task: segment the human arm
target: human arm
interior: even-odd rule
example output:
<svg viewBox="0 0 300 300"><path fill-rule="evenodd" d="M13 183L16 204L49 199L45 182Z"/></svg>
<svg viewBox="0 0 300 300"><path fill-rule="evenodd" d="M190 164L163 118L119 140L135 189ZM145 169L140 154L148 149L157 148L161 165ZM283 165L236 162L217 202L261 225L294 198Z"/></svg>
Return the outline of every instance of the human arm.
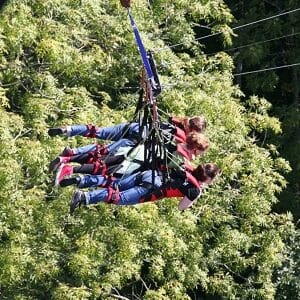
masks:
<svg viewBox="0 0 300 300"><path fill-rule="evenodd" d="M181 212L182 211L192 206L195 200L193 201L192 201L186 196L182 198L179 203L178 208Z"/></svg>
<svg viewBox="0 0 300 300"><path fill-rule="evenodd" d="M197 200L200 196L202 191L199 187L197 187L190 183L184 183L181 189L182 192L184 196L180 201L178 207L179 210L181 211L186 209L192 206Z"/></svg>

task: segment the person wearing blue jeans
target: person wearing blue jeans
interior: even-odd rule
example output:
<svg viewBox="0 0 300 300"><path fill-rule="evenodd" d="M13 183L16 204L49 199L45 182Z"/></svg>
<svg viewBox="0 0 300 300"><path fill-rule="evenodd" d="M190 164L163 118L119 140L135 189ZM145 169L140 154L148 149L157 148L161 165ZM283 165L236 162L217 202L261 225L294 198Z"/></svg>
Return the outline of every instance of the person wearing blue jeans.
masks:
<svg viewBox="0 0 300 300"><path fill-rule="evenodd" d="M97 160L101 158L101 156L109 154L110 156L115 154L120 148L128 147L128 149L136 146L142 138L145 138L147 134L147 126L143 126L143 130L140 130L140 127L138 123L124 123L107 127L99 128L93 125L75 125L56 128L50 128L48 132L50 136L65 134L71 137L78 135L89 137L94 137L105 140L111 140L116 142L106 145L93 144L73 149L66 147L60 155L50 162L49 169L50 172L55 171L62 163L66 163L78 160L83 161L86 159L86 163L94 162L90 158L92 153L93 158L97 156ZM183 118L170 117L169 123L161 123L160 126L163 139L169 144L173 139L175 143L185 143L192 132L200 133L199 134L205 130L207 125L205 120L203 117ZM78 157L78 155L83 155L82 157ZM70 158L74 156L74 160Z"/></svg>
<svg viewBox="0 0 300 300"><path fill-rule="evenodd" d="M92 191L86 193L86 204L95 204L102 200L109 203L113 201L114 194L118 194L120 192L118 196L118 205L131 205L139 203L139 200L149 192L149 189L155 188L159 188L162 184L161 174L155 170L153 175L152 170L148 170L137 174L133 174L128 176L124 178L114 179L111 183L103 176L97 176L89 175L81 177L78 186L80 188L84 188L94 186L104 186L109 183L109 187L105 189L99 189ZM152 185L152 177L154 174L154 181ZM137 186L137 180L139 181Z"/></svg>
<svg viewBox="0 0 300 300"><path fill-rule="evenodd" d="M135 147L140 139L138 138L139 128L138 123L124 123L117 125L103 128L99 129L98 127L89 125L76 125L68 126L60 128L51 128L48 132L50 136L54 136L60 134L66 134L70 137L79 135L89 137L95 137L104 140L110 140L115 142L105 145L101 145L95 143L72 149L67 146L60 155L50 162L49 171L55 171L59 167L61 163L65 163L70 161L69 157L75 156L86 155L91 154L101 156L109 154L113 155L121 148L125 148L129 149Z"/></svg>
<svg viewBox="0 0 300 300"><path fill-rule="evenodd" d="M106 157L102 155L91 155L89 154L66 157L61 156L51 162L52 168L58 168L55 179L55 185L59 186L61 181L67 176L77 173L99 175L112 175L120 174L120 177L129 175L143 169L144 170L151 164L151 160L145 159L145 149L144 145L139 145L129 150L127 150L122 147L113 155L109 154ZM166 169L180 168L186 165L192 159L206 151L209 145L209 142L203 134L195 132L190 132L186 139L186 143L179 143L175 144L171 143L163 145L165 146L164 152L158 152L157 158L155 160L155 168L160 169ZM69 163L75 163L73 162L82 164L79 166L75 166ZM121 148L125 151L120 152Z"/></svg>
<svg viewBox="0 0 300 300"><path fill-rule="evenodd" d="M140 203L151 201L153 202L163 198L183 197L179 204L179 209L182 210L191 206L200 195L204 187L212 182L215 177L220 173L219 169L215 164L207 163L196 168L189 173L174 173L171 177L166 179L160 171L156 171L148 170L119 179L114 179L110 180L104 176L87 175L77 177L77 187L84 188L94 186L107 187L104 189L98 189L86 192L79 190L74 192L70 205L70 212L72 215L76 208L82 205L89 205L104 202L117 205L134 205Z"/></svg>
<svg viewBox="0 0 300 300"><path fill-rule="evenodd" d="M141 130L140 126L137 122L127 123L128 122L123 123L107 127L100 127L93 125L74 125L55 128L50 128L47 133L51 136L62 135L66 135L70 137L77 135L105 140L118 141L121 139L133 139L138 140L147 136L147 125L144 125ZM170 117L168 121L160 123L160 128L163 133L167 135L167 139L175 138L176 142L185 142L186 137L189 132L194 131L199 133L203 133L207 126L206 120L200 116L196 116L191 118L186 117L182 118ZM93 151L93 148L89 151ZM79 152L74 154L80 154ZM93 147L93 145L89 146Z"/></svg>
<svg viewBox="0 0 300 300"><path fill-rule="evenodd" d="M138 123L135 122L131 123L125 122L127 123L123 123L111 126L105 127L100 127L93 125L70 125L58 128L50 128L47 133L51 136L61 135L65 134L69 137L77 136L81 136L100 139L105 140L117 141L121 139L126 138L139 137L140 128Z"/></svg>

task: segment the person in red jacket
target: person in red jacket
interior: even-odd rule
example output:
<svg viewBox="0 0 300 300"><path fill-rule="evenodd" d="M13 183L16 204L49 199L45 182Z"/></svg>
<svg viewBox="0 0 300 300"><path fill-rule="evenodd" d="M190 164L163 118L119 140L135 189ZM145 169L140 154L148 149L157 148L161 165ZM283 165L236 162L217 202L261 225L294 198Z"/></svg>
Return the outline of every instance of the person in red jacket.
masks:
<svg viewBox="0 0 300 300"><path fill-rule="evenodd" d="M134 122L132 123L124 123L107 127L102 127L100 128L94 125L75 125L56 128L50 128L48 132L50 136L65 135L72 137L78 135L87 137L98 138L102 140L110 140L115 142L108 145L92 144L73 149L66 147L58 157L51 161L49 168L50 171L55 171L62 163L66 163L79 158L79 155L84 155L80 157L81 160L87 156L88 158L87 162L91 162L90 158L96 156L99 158L104 155L116 153L120 148L129 147L135 147L145 136L147 129L143 127L142 133L139 124ZM188 136L191 132L203 133L207 127L207 123L204 117L200 116L195 116L193 117L170 117L168 121L160 123L160 132L162 140L166 143L174 142L175 143L185 143ZM74 156L74 159L70 158Z"/></svg>
<svg viewBox="0 0 300 300"><path fill-rule="evenodd" d="M99 157L89 157L89 155L83 155L68 157L61 157L64 159L56 174L55 185L58 186L65 177L77 173L99 175L109 175L113 174L117 177L127 176L144 169L151 165L151 161L145 161L144 156L144 145L139 145L134 150L129 157L125 154L101 156ZM186 143L169 143L164 145L166 152L160 155L155 162L158 169L172 168L179 168L184 165L184 163L205 152L209 146L209 141L203 134L195 132L190 132L186 140ZM80 163L82 165L71 165L72 162Z"/></svg>
<svg viewBox="0 0 300 300"><path fill-rule="evenodd" d="M183 210L193 205L201 194L204 187L212 182L220 172L217 165L211 163L207 163L199 166L190 172L179 172L177 171L171 172L169 178L164 178L165 174L159 171L148 170L135 174L129 176L125 178L113 179L102 176L86 175L81 177L77 184L81 189L92 185L96 185L107 188L85 192L80 190L74 192L70 205L70 213L72 214L77 207L95 204L102 202L118 205L133 205L150 201L153 202L165 198L174 198L183 197L179 203L178 210Z"/></svg>
<svg viewBox="0 0 300 300"><path fill-rule="evenodd" d="M127 122L106 127L99 127L95 125L71 125L54 128L50 128L48 131L49 136L66 135L70 137L78 135L91 138L96 138L104 140L118 141L122 139L140 139L144 133L145 128L142 128L142 133L140 126L137 122ZM167 135L173 138L178 142L184 142L188 133L192 131L195 131L199 133L203 133L207 127L207 123L204 117L200 116L196 116L192 117L169 117L168 122L160 122L160 129L163 135ZM71 155L80 154L75 152L69 154Z"/></svg>

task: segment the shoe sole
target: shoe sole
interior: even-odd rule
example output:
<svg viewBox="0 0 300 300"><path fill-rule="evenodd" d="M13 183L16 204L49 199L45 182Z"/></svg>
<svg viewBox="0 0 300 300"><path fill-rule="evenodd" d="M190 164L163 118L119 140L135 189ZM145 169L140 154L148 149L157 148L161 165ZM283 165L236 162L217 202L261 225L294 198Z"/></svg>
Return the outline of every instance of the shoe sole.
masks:
<svg viewBox="0 0 300 300"><path fill-rule="evenodd" d="M80 207L81 203L80 205L80 201L79 204L77 198L80 197L79 192L79 190L76 190L73 195L72 200L70 203L69 212L71 216L77 208ZM73 204L75 201L76 198L76 204Z"/></svg>
<svg viewBox="0 0 300 300"><path fill-rule="evenodd" d="M51 162L49 166L49 172L55 172L58 168L60 165L61 164L60 159L58 156L57 158L56 158L52 161Z"/></svg>
<svg viewBox="0 0 300 300"><path fill-rule="evenodd" d="M50 128L48 131L48 135L51 137L57 136L58 135L62 135L64 133L62 129L60 128Z"/></svg>
<svg viewBox="0 0 300 300"><path fill-rule="evenodd" d="M64 157L70 157L75 155L72 153L72 149L70 148L66 148L58 155Z"/></svg>

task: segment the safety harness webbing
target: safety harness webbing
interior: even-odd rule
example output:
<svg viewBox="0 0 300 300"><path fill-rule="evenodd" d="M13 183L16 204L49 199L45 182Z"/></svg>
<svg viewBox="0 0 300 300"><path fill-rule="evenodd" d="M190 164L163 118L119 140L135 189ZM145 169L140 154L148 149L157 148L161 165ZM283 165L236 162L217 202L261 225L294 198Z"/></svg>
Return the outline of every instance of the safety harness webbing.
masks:
<svg viewBox="0 0 300 300"><path fill-rule="evenodd" d="M158 154L162 155L163 147L160 143L161 139L157 136L159 133L159 119L156 101L156 97L160 94L161 88L154 60L151 51L146 51L137 26L129 8L128 9L128 14L135 39L143 64L145 72L142 72L142 87L144 95L144 110L142 118L139 123L141 127L140 132L146 130L150 133L145 141L145 152L144 157L146 161L151 161L151 168L153 172L152 181L154 182L155 171L158 167L157 162L157 156ZM138 106L141 107L142 106L139 102Z"/></svg>
<svg viewBox="0 0 300 300"><path fill-rule="evenodd" d="M151 66L148 59L147 53L142 41L138 28L132 15L130 11L130 9L128 9L128 14L130 21L131 26L135 37L136 43L138 47L143 64L145 69L147 73L148 80L150 81L152 86L155 87L156 83L155 82L154 77Z"/></svg>

